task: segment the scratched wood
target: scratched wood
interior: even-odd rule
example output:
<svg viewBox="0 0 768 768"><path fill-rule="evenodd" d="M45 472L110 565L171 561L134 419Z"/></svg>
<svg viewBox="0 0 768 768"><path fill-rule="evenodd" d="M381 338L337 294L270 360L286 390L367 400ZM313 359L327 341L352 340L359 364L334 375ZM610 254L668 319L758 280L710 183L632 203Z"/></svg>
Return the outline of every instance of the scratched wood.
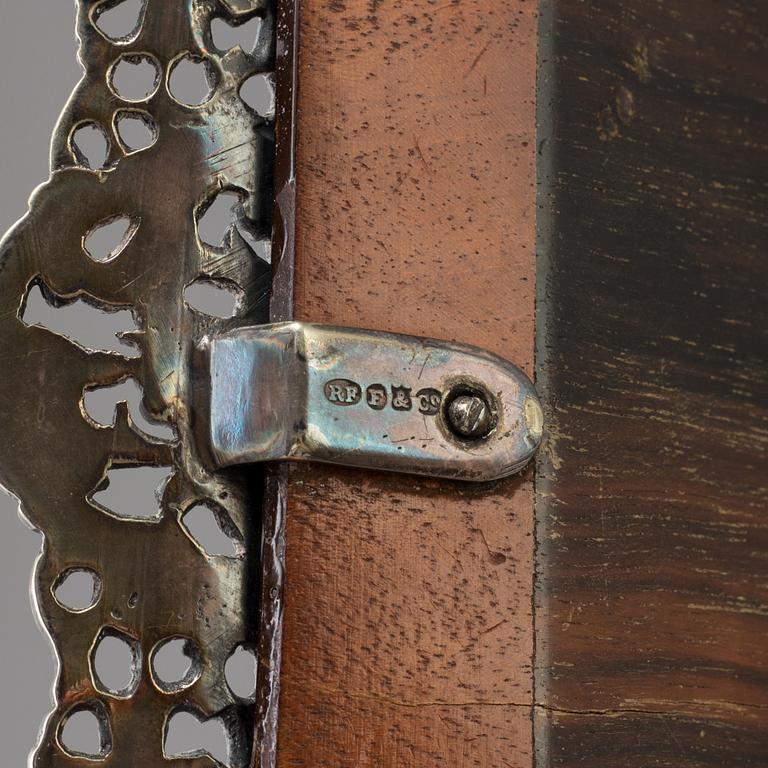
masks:
<svg viewBox="0 0 768 768"><path fill-rule="evenodd" d="M536 19L534 2L482 0L437 4L428 0L303 0L300 6L298 108L295 316L299 319L419 334L477 344L511 359L532 373L534 344L535 116ZM304 467L291 470L288 491L281 688L277 762L280 767L387 768L468 766L523 768L532 765L532 652L533 495L530 475L480 488L338 469Z"/></svg>
<svg viewBox="0 0 768 768"><path fill-rule="evenodd" d="M539 145L542 177L538 280L538 379L548 415L549 439L538 465L537 707L537 765L546 768L768 766L768 207L766 73L768 4L763 2L558 0L544 5Z"/></svg>

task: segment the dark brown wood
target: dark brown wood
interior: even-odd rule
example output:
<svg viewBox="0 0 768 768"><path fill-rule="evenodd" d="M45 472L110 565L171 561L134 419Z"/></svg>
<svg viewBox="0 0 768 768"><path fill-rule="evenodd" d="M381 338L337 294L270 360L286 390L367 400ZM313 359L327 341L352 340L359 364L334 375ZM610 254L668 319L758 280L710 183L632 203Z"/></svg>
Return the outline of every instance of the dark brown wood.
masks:
<svg viewBox="0 0 768 768"><path fill-rule="evenodd" d="M300 12L296 185L295 316L300 319L427 335L479 344L533 370L535 203L535 115L536 16L533 2L484 0L436 4L427 0L302 0ZM290 470L285 536L284 631L277 758L278 767L389 768L468 766L527 768L532 764L532 653L533 496L530 475L480 488L332 468L301 467Z"/></svg>
<svg viewBox="0 0 768 768"><path fill-rule="evenodd" d="M768 6L765 2L556 0L545 5L540 103L541 203L538 320L538 379L545 402L550 436L538 466L537 763L538 767L765 766L768 762L768 262L766 56Z"/></svg>

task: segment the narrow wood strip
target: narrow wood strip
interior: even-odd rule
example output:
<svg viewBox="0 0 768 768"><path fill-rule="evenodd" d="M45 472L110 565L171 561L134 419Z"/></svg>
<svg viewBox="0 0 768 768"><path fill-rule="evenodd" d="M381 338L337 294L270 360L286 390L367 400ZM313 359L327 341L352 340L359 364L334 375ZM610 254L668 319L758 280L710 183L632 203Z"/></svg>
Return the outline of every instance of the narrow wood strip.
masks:
<svg viewBox="0 0 768 768"><path fill-rule="evenodd" d="M270 322L283 322L293 319L294 304L296 179L296 151L298 76L298 0L276 0L276 67L275 78L276 100L274 187L274 208L272 250L273 281L270 302ZM252 768L275 768L277 747L283 618L283 580L285 545L285 517L289 470L281 464L266 468L261 518L262 539L259 566L259 616L255 743L257 747L252 757Z"/></svg>
<svg viewBox="0 0 768 768"><path fill-rule="evenodd" d="M533 369L536 4L482 0L437 4L424 0L303 0L301 4L297 173L295 313L300 319L427 335L478 344ZM531 766L533 502L529 475L483 488L319 467L299 467L290 471L287 515L283 654L277 765L346 768L470 766L527 768Z"/></svg>

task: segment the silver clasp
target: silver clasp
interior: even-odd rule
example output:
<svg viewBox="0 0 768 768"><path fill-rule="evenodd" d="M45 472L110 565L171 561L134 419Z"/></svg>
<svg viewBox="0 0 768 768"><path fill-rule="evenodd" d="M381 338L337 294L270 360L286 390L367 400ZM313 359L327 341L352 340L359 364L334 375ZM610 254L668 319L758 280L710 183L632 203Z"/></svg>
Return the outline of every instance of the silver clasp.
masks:
<svg viewBox="0 0 768 768"><path fill-rule="evenodd" d="M542 437L542 410L532 383L518 368L499 357L470 346L394 334L294 322L244 328L206 340L210 369L210 448L218 466L278 460L312 460L333 464L476 481L496 480L524 468L535 452Z"/></svg>

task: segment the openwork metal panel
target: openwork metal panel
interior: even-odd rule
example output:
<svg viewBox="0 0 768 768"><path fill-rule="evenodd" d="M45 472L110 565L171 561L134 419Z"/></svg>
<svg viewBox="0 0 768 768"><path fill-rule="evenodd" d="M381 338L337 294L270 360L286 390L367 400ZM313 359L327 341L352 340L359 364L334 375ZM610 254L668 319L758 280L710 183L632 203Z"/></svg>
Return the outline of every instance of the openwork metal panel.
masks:
<svg viewBox="0 0 768 768"><path fill-rule="evenodd" d="M0 482L19 498L23 515L44 534L44 548L35 570L34 591L40 615L60 660L55 709L44 726L34 765L42 767L89 765L94 757L107 766L166 765L163 747L168 720L177 711L188 711L200 720L219 719L227 730L230 766L246 766L252 752L254 704L229 690L224 665L236 648L255 644L258 576L258 476L252 471L211 472L208 457L198 452L190 401L195 395L194 365L200 340L208 333L266 320L270 266L258 253L271 232L273 138L272 117L254 112L241 98L240 87L249 77L271 73L275 54L272 0L145 0L132 32L112 39L100 24L121 2L80 0L78 11L79 54L85 74L63 111L52 142L52 177L33 194L29 213L5 238L0 255L0 353L5 367L0 378ZM105 313L129 311L136 328L123 334L124 352L94 349L27 318L28 298L41 295L53 315L80 300L94 309L94 325L104 322ZM99 500L110 475L137 465L169 468L156 508L120 513ZM172 426L173 439L153 438L138 428L125 403L118 403L112 425L96 423L83 405L86 393L131 379L143 388L143 409L151 421ZM99 640L106 636L125 640L132 657L131 682L119 691L100 681L93 659ZM183 523L185 513L197 505L209 510L235 545L232 556L209 555ZM197 280L229 290L237 299L235 316L221 319L196 310L185 301L185 289ZM152 671L153 654L170 638L185 638L191 667L184 679L163 683ZM102 744L96 753L85 755L67 748L62 735L69 718L84 709L99 720ZM207 245L200 237L198 222L220 192L233 193L233 222L220 245ZM216 18L234 26L261 18L255 49L216 49L210 27ZM208 87L201 104L186 104L172 95L174 71L177 66L198 67ZM56 590L69 575L88 573L94 581L93 604L73 611L56 598ZM127 222L121 242L99 258L88 252L89 234L120 221ZM146 69L151 74L147 93L126 93L121 89L120 66ZM78 140L83 129L107 142L103 162L87 157ZM129 145L120 129L126 118L144 126L149 139L143 149ZM176 764L210 767L212 758L201 752L182 756Z"/></svg>

